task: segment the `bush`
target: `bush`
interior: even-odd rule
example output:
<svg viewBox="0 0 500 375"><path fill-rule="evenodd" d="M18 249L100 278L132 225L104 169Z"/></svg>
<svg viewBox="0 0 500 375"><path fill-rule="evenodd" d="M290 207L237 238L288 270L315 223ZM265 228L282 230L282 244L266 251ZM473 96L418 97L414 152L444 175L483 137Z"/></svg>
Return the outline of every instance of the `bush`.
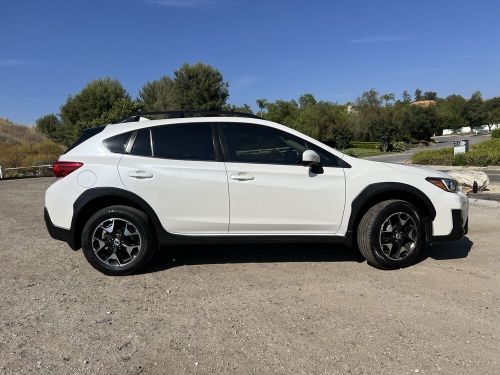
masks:
<svg viewBox="0 0 500 375"><path fill-rule="evenodd" d="M496 129L494 130L493 130L491 135L493 139L494 138L500 138L500 129Z"/></svg>
<svg viewBox="0 0 500 375"><path fill-rule="evenodd" d="M0 164L3 168L16 167L23 167L47 164L51 164L62 154L63 149L60 145L48 140L37 142L36 143L28 144L2 145L2 151L0 155Z"/></svg>
<svg viewBox="0 0 500 375"><path fill-rule="evenodd" d="M472 146L469 152L453 156L453 148L447 148L429 151L425 151L417 152L412 158L412 162L415 164L430 165L442 165L465 166L481 166L500 165L500 138L495 138Z"/></svg>

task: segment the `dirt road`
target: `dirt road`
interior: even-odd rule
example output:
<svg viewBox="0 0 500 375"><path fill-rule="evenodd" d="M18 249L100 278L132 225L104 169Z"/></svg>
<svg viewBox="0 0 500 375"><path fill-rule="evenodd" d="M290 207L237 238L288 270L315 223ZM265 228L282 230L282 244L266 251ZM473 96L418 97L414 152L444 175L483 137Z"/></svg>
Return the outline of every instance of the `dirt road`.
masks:
<svg viewBox="0 0 500 375"><path fill-rule="evenodd" d="M380 271L369 266L350 250L342 247L310 245L282 246L206 246L169 249L156 258L153 266L141 275L116 278L103 276L88 265L81 252L73 252L68 246L49 237L43 224L43 194L51 179L0 181L0 374L40 373L44 374L155 373L296 374L498 374L500 366L500 213L498 209L472 206L469 237L458 242L432 246L423 260L413 267L397 271Z"/></svg>

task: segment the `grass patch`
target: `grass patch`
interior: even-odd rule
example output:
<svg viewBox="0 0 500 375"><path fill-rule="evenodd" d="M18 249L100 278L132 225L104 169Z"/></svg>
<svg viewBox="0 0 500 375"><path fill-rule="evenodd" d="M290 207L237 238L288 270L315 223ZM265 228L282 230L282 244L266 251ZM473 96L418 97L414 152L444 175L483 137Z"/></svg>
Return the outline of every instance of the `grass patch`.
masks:
<svg viewBox="0 0 500 375"><path fill-rule="evenodd" d="M350 149L377 149L378 146L378 142L366 142L356 141L350 143L351 145Z"/></svg>
<svg viewBox="0 0 500 375"><path fill-rule="evenodd" d="M500 165L500 138L494 138L472 146L471 145L470 152L453 156L453 148L446 148L435 150L417 152L412 158L412 162L415 164L430 165L441 165L464 166L481 166Z"/></svg>
<svg viewBox="0 0 500 375"><path fill-rule="evenodd" d="M363 157L377 156L380 155L389 154L374 148L373 149L361 148L352 147L341 151L344 153L351 156L364 158Z"/></svg>

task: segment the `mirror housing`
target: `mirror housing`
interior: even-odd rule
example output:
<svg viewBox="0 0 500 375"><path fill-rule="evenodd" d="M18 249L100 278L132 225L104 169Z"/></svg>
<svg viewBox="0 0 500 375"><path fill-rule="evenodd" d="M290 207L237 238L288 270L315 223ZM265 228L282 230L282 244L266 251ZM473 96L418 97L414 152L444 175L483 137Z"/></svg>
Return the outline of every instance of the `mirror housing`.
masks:
<svg viewBox="0 0 500 375"><path fill-rule="evenodd" d="M307 150L303 152L302 157L302 162L303 166L310 166L314 164L320 164L320 157L315 151L311 150Z"/></svg>
<svg viewBox="0 0 500 375"><path fill-rule="evenodd" d="M315 151L311 150L307 150L303 152L302 157L302 162L303 166L309 167L311 172L315 174L322 174L324 171L322 166L320 162L320 157Z"/></svg>

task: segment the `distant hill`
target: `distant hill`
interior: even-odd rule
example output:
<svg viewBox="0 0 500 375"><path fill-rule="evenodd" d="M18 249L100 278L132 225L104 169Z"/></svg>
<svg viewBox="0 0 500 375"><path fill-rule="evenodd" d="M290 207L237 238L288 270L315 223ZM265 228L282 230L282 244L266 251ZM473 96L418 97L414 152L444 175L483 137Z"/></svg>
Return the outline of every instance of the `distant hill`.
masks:
<svg viewBox="0 0 500 375"><path fill-rule="evenodd" d="M35 143L47 139L41 135L35 133L34 129L26 126L16 124L6 119L0 118L0 144L16 144Z"/></svg>
<svg viewBox="0 0 500 375"><path fill-rule="evenodd" d="M65 147L54 142L41 135L36 133L34 129L26 126L16 124L6 119L0 118L0 165L3 169L3 177L44 176L51 175L51 170L47 168L27 168L16 170L9 170L8 168L28 167L51 164L64 151Z"/></svg>

